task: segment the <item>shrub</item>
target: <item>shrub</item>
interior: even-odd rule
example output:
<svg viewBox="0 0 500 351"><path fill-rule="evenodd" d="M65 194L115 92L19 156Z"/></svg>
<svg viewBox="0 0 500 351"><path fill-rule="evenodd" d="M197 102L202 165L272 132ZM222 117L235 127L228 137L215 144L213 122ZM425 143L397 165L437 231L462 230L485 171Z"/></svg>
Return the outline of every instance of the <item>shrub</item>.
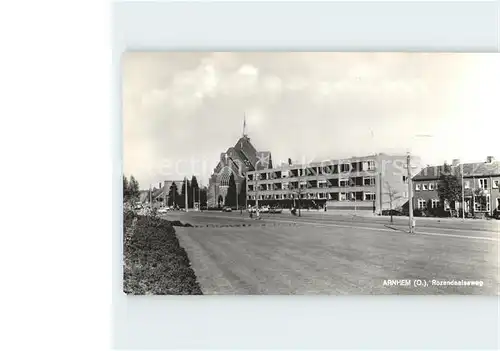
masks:
<svg viewBox="0 0 500 351"><path fill-rule="evenodd" d="M162 295L173 294L177 295L192 294L203 294L196 280L196 276L190 265L189 259L184 249L180 246L173 227L170 222L154 216L135 216L136 220L133 230L127 224L127 220L131 223L130 219L131 215L129 213L125 218L124 259L124 292L128 294L141 295L147 294Z"/></svg>

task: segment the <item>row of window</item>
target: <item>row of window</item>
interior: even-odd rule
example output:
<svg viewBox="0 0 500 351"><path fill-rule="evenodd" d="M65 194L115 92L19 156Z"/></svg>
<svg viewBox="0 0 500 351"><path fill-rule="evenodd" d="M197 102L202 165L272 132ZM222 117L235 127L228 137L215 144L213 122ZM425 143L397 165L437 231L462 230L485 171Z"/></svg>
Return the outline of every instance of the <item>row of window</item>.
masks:
<svg viewBox="0 0 500 351"><path fill-rule="evenodd" d="M314 193L300 194L300 198L297 194L282 194L268 195L262 194L258 196L258 200L275 200L298 199L317 199L343 201L374 201L376 197L375 198L375 193L369 192L348 193L344 192L338 193ZM255 200L256 196L254 195L249 195L247 200Z"/></svg>
<svg viewBox="0 0 500 351"><path fill-rule="evenodd" d="M415 186L415 190L418 191L422 190L423 191L430 190L428 191L437 190L438 184L439 183L435 183L431 182L429 183L416 183ZM476 186L475 188L484 189L489 189L489 179L487 178L480 178L482 179L477 179ZM494 189L498 189L499 187L500 180L493 180L492 184L492 188ZM471 187L471 181L469 180L465 180L464 183L464 188L466 189L470 189Z"/></svg>
<svg viewBox="0 0 500 351"><path fill-rule="evenodd" d="M483 197L477 195L474 196L473 205L474 211L481 212L490 212L491 208L490 195ZM430 204L430 208L433 209L441 207L441 201L438 199L432 199L429 201L422 199L417 199L417 208L423 210L428 208L428 204ZM446 211L450 208L449 204L445 202L444 206L443 206ZM466 203L466 207L470 203L471 199L469 198ZM457 207L459 207L460 203L457 203Z"/></svg>
<svg viewBox="0 0 500 351"><path fill-rule="evenodd" d="M365 186L375 186L375 177L365 177L358 180L348 179L336 179L332 182L325 180L319 180L316 184L305 181L297 182L291 184L288 182L269 184L258 184L259 191L287 190L299 188L303 189L326 188L344 187ZM247 186L249 191L253 191L255 187L254 184L249 183Z"/></svg>
<svg viewBox="0 0 500 351"><path fill-rule="evenodd" d="M264 180L282 178L305 176L311 176L325 174L323 175L341 173L347 173L357 171L376 171L375 161L362 161L364 162L343 163L338 165L334 165L322 167L302 168L281 171L254 173L249 173L246 178L251 181L256 180Z"/></svg>

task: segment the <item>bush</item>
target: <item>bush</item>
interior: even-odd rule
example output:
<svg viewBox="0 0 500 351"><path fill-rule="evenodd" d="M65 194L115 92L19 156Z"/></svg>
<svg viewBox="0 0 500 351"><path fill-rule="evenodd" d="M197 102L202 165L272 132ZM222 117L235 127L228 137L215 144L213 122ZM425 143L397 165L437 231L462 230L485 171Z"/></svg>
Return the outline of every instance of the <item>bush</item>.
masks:
<svg viewBox="0 0 500 351"><path fill-rule="evenodd" d="M170 222L154 216L135 216L127 213L124 217L125 226L124 255L124 292L128 294L141 295L147 294L162 295L169 295L202 294L200 287L197 282L195 274L190 265L188 257L184 249L180 246L173 227ZM133 218L137 218L133 227Z"/></svg>
<svg viewBox="0 0 500 351"><path fill-rule="evenodd" d="M414 212L414 216L417 217L426 217L426 214L424 210L420 209L415 209Z"/></svg>

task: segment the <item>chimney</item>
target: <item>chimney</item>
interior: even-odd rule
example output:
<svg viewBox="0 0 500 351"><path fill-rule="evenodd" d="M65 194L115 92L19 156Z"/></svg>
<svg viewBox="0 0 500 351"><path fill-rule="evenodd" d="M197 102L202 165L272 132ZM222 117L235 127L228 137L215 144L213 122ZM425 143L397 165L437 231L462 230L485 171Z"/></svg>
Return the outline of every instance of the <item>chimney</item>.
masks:
<svg viewBox="0 0 500 351"><path fill-rule="evenodd" d="M456 167L460 165L460 159L453 159L452 164L453 167Z"/></svg>
<svg viewBox="0 0 500 351"><path fill-rule="evenodd" d="M496 159L492 156L487 156L487 161L485 162L490 163L494 163L492 162Z"/></svg>

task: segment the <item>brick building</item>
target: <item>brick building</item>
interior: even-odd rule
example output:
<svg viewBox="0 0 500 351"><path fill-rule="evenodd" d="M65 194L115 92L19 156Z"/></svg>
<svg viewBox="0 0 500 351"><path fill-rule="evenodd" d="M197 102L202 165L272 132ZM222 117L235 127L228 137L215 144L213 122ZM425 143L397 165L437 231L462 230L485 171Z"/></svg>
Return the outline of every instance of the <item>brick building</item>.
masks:
<svg viewBox="0 0 500 351"><path fill-rule="evenodd" d="M235 178L237 193L241 193L242 189L242 185L246 172L254 170L263 170L272 167L272 160L270 151L257 151L250 141L250 138L244 133L234 146L229 148L226 152L221 152L219 162L215 168L209 180L207 199L208 207L219 207L224 205L229 184L230 175L233 174ZM244 205L242 202L240 206Z"/></svg>
<svg viewBox="0 0 500 351"><path fill-rule="evenodd" d="M500 209L500 194L499 190L500 174L500 162L490 156L483 162L469 163L461 164L459 159L454 160L450 167L451 174L457 176L462 183L462 172L463 174L463 183L465 212L473 214L481 213L491 215L495 209ZM445 171L444 165L442 166L429 166L422 169L413 179L413 187L414 193L413 204L415 209L427 210L440 207L447 209L450 207L457 210L461 209L462 205L461 201L449 204L444 204L440 201L437 189L441 178Z"/></svg>

